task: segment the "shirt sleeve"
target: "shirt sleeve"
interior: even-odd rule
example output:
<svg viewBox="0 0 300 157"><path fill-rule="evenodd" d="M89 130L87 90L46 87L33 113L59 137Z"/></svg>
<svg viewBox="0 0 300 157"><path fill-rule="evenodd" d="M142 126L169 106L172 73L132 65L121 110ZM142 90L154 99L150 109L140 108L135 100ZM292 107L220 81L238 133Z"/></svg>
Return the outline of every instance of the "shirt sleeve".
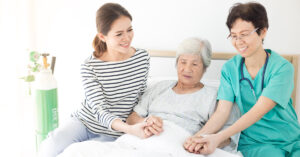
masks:
<svg viewBox="0 0 300 157"><path fill-rule="evenodd" d="M98 121L100 125L106 127L111 130L113 131L111 127L111 124L113 120L117 118L117 117L110 113L105 107L106 104L104 102L105 99L104 96L101 83L99 81L93 69L94 68L86 63L81 65L81 75L85 96L85 98L88 104L92 109L92 111L95 115L96 120Z"/></svg>
<svg viewBox="0 0 300 157"><path fill-rule="evenodd" d="M233 88L231 81L230 74L229 74L227 69L230 68L225 64L222 68L221 73L220 84L218 92L217 100L226 100L232 102L234 102L235 96Z"/></svg>
<svg viewBox="0 0 300 157"><path fill-rule="evenodd" d="M213 92L207 94L211 96L212 97L208 100L210 100L209 104L209 108L208 113L209 111L208 116L208 120L210 118L215 111L216 107L217 100L216 102L217 94L217 90L215 89L214 88ZM201 109L202 111L202 108Z"/></svg>
<svg viewBox="0 0 300 157"><path fill-rule="evenodd" d="M294 70L293 66L289 63L286 63L280 67L279 68L273 75L272 73L269 79L269 82L263 90L262 95L271 99L282 107L285 108L286 108L291 97L292 92L294 87Z"/></svg>
<svg viewBox="0 0 300 157"><path fill-rule="evenodd" d="M151 89L147 89L140 99L139 103L135 106L133 110L139 115L143 117L147 117L148 116L148 112L149 106L150 105L152 101L150 100L152 100L151 93L152 95Z"/></svg>
<svg viewBox="0 0 300 157"><path fill-rule="evenodd" d="M146 68L145 78L141 89L140 91L140 95L143 95L144 93L147 88L147 84L148 76L150 65L150 56L147 52Z"/></svg>
<svg viewBox="0 0 300 157"><path fill-rule="evenodd" d="M151 104L161 93L162 92L169 88L170 84L171 83L166 83L169 81L162 81L155 84L149 88L147 88L147 89L141 98L139 102L134 108L133 110L139 115L143 117L147 117L149 113L149 108Z"/></svg>

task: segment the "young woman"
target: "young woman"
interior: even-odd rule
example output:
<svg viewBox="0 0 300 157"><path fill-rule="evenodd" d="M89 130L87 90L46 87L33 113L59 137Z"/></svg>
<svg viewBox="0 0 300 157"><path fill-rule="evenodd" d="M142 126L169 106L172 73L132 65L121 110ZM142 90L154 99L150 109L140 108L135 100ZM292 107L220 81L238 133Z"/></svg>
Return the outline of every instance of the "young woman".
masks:
<svg viewBox="0 0 300 157"><path fill-rule="evenodd" d="M218 93L218 106L216 111L201 131L204 134L216 133L224 124L235 101L238 105L243 116L231 126L224 130L216 134L208 135L204 137L194 137L194 143L203 144L202 150L198 146L196 151L198 151L203 154L207 154L212 153L221 142L236 133L241 132L238 150L240 150L245 157L249 157L270 156L275 157L294 156L292 157L300 156L300 128L295 111L292 105L292 101L291 96L293 88L294 71L293 67L288 61L272 50L263 48L263 42L268 30L268 20L266 10L261 4L252 2L244 4L238 3L232 7L227 19L227 23L230 33L229 38L239 54L232 58L223 66L221 74L221 84Z"/></svg>
<svg viewBox="0 0 300 157"><path fill-rule="evenodd" d="M134 107L138 102L139 98L143 93L146 88L146 84L149 67L149 54L144 50L131 47L131 42L134 34L133 29L131 24L132 18L126 9L118 4L108 3L101 6L97 12L96 19L97 29L98 33L93 41L93 45L95 50L93 54L85 60L81 67L81 73L83 85L85 93L85 98L80 109L75 112L69 122L53 131L43 143L39 154L44 157L53 157L59 154L68 146L73 143L84 141L94 138L101 141L112 141L124 133L132 134L140 137L145 135L144 130L147 123L142 123L134 125L129 125L124 123Z"/></svg>

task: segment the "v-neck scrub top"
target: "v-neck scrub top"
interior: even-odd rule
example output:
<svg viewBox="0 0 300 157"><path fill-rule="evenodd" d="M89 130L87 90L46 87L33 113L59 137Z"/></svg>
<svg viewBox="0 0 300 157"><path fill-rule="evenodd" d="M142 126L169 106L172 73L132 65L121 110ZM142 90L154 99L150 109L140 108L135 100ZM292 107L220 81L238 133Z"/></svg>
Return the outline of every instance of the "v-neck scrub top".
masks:
<svg viewBox="0 0 300 157"><path fill-rule="evenodd" d="M243 66L244 73L244 77L249 79L252 84L257 98L264 96L272 100L277 103L275 107L267 113L258 121L254 124L241 132L238 149L243 152L252 149L250 148L266 145L273 145L277 148L279 148L289 153L295 150L300 150L300 127L295 110L292 105L293 102L291 96L294 86L294 69L291 63L272 50L264 50L269 53L269 60L266 68L263 85L263 90L262 92L263 66L259 71L254 79L252 79L246 68L245 64L241 65L242 57L237 55L225 63L222 68L221 75L220 85L217 98L219 100L225 100L237 103L243 115L247 112L255 105L256 101L248 81L240 81L241 77L241 66Z"/></svg>

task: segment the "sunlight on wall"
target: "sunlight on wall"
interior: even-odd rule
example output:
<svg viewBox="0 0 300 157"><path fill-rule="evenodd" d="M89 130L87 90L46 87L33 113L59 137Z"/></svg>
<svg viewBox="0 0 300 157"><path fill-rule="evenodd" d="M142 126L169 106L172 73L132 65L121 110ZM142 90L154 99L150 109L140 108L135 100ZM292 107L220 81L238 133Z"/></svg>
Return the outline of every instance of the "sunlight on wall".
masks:
<svg viewBox="0 0 300 157"><path fill-rule="evenodd" d="M12 0L6 1L0 0L0 44L1 42L0 51L0 55L1 79L0 83L1 91L0 93L1 97L0 106L1 132L0 139L3 144L5 149L1 149L1 156L34 156L34 138L29 138L30 132L33 136L34 131L32 126L34 119L30 119L33 107L30 98L26 97L27 86L22 80L18 79L21 76L26 74L27 49L32 47L32 34L30 26L33 24L30 17L32 0Z"/></svg>

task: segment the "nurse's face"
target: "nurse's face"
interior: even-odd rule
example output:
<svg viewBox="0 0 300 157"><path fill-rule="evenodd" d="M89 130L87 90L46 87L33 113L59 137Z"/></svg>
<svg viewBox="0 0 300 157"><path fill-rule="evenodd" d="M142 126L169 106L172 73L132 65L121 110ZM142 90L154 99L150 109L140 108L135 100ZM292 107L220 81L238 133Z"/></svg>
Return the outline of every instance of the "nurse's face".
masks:
<svg viewBox="0 0 300 157"><path fill-rule="evenodd" d="M203 64L200 56L199 55L189 54L183 54L179 56L177 64L177 68L178 82L179 82L186 85L190 85L192 86L198 84L203 75L204 71L204 69Z"/></svg>
<svg viewBox="0 0 300 157"><path fill-rule="evenodd" d="M262 29L261 33L259 36L256 31L259 28L255 28L253 24L251 22L245 21L241 19L237 19L234 23L233 26L230 31L231 40L233 45L243 58L244 57L249 57L253 55L264 48L261 46L263 45L262 41L264 38L266 34L267 29Z"/></svg>

